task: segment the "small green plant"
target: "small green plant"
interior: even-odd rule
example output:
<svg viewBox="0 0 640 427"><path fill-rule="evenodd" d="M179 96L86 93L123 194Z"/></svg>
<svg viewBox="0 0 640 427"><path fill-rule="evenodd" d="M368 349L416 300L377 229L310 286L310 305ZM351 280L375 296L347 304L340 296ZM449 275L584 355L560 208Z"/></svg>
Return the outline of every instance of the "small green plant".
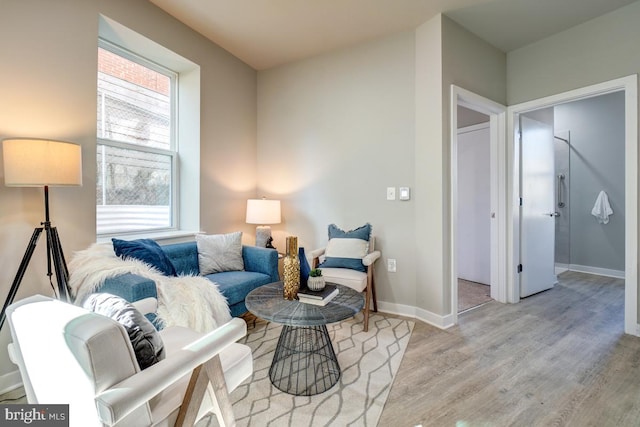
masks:
<svg viewBox="0 0 640 427"><path fill-rule="evenodd" d="M309 275L311 277L321 277L322 275L322 271L319 269L311 269Z"/></svg>

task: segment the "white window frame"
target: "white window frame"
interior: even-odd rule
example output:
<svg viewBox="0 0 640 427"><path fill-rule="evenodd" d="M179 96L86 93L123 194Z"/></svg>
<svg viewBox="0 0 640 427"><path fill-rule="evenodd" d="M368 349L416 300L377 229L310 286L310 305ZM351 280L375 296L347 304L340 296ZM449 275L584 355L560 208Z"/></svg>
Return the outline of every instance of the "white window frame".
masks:
<svg viewBox="0 0 640 427"><path fill-rule="evenodd" d="M98 38L98 47L109 51L126 59L146 67L170 78L170 146L168 150L108 139L102 135L97 137L97 145L108 147L127 149L150 153L170 156L171 162L170 227L150 228L142 230L127 230L103 233L97 233L97 237L105 237L144 234L175 231L180 229L180 197L179 190L180 186L178 126L178 105L179 73L167 68L129 50L103 39ZM103 191L105 181L103 176Z"/></svg>

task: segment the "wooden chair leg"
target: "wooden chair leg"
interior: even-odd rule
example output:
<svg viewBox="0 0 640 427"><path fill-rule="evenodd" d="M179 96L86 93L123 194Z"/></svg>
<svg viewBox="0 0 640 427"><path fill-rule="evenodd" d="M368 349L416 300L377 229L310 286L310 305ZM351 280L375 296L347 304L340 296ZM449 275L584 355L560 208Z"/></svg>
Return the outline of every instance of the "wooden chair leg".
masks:
<svg viewBox="0 0 640 427"><path fill-rule="evenodd" d="M175 425L176 427L189 426L193 426L196 421L197 415L209 383L212 384L214 404L218 408L217 414L218 422L221 427L232 427L236 425L235 420L219 356L216 356L193 370Z"/></svg>
<svg viewBox="0 0 640 427"><path fill-rule="evenodd" d="M373 302L373 311L376 312L378 311L377 304L377 299L376 292L375 283L373 275L371 277L371 291Z"/></svg>
<svg viewBox="0 0 640 427"><path fill-rule="evenodd" d="M179 411L175 424L176 427L188 426L192 426L195 424L198 411L203 399L207 387L208 379L206 375L202 370L203 366L201 365L196 368L193 371Z"/></svg>
<svg viewBox="0 0 640 427"><path fill-rule="evenodd" d="M236 424L231 402L226 384L219 356L217 356L205 363L204 366L212 386L215 399L215 403L218 407L218 416L217 416L220 427L234 427Z"/></svg>
<svg viewBox="0 0 640 427"><path fill-rule="evenodd" d="M368 287L365 291L365 297L364 318L364 332L368 332L368 327L370 303L370 293Z"/></svg>

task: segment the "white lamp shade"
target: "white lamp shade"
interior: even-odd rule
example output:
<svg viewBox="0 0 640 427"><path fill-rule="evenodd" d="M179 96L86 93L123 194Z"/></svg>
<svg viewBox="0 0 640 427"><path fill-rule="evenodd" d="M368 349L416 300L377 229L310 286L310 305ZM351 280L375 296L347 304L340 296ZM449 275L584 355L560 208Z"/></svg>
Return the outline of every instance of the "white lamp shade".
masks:
<svg viewBox="0 0 640 427"><path fill-rule="evenodd" d="M2 145L3 152L4 174L5 185L10 186L82 186L82 167L81 146L74 143L41 139L18 138L4 139Z"/></svg>
<svg viewBox="0 0 640 427"><path fill-rule="evenodd" d="M281 221L281 205L279 200L255 199L249 199L247 202L246 223L251 224L259 224L263 225L272 224L279 224Z"/></svg>

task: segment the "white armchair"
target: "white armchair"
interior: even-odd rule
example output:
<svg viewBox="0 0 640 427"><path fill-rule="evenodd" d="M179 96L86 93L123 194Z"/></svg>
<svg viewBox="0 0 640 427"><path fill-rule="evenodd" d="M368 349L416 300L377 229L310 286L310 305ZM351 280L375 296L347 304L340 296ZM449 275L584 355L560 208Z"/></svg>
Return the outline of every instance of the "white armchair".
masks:
<svg viewBox="0 0 640 427"><path fill-rule="evenodd" d="M149 426L192 425L209 412L215 413L221 426L235 425L232 409L228 394L253 373L251 349L235 342L246 334L246 325L243 320L236 318L205 335L183 327L169 327L160 332L165 348L166 358L141 371L139 367L127 333L121 325L112 319L64 302L37 295L12 304L7 311L13 341L9 346L10 358L19 366L29 404L69 404L70 426Z"/></svg>
<svg viewBox="0 0 640 427"><path fill-rule="evenodd" d="M371 236L369 242L369 252L362 260L363 265L367 268L365 272L343 268L321 268L322 274L326 281L343 285L351 288L359 292L364 292L365 303L364 308L364 331L368 332L369 311L377 312L377 301L374 277L374 264L381 255L380 251L374 250L375 242L375 238ZM326 248L319 248L309 253L312 259L311 268L317 268L323 259ZM372 301L373 309L369 309Z"/></svg>

